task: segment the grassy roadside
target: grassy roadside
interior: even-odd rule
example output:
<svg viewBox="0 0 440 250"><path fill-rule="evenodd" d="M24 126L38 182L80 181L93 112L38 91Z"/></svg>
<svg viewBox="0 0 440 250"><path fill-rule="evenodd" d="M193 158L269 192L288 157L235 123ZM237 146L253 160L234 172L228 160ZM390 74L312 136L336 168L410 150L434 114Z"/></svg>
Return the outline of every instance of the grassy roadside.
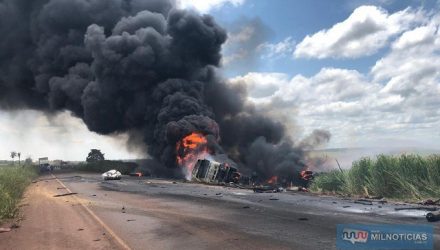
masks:
<svg viewBox="0 0 440 250"><path fill-rule="evenodd" d="M35 167L31 166L0 166L0 222L5 219L11 218L15 216L17 211L17 206L27 186L31 183L32 179L36 177L37 171Z"/></svg>
<svg viewBox="0 0 440 250"><path fill-rule="evenodd" d="M440 199L440 155L423 156L411 154L407 155L392 156L388 155L380 155L375 158L363 158L353 163L351 169L342 171L336 170L321 174L316 177L311 185L310 189L315 192L334 193L345 195L360 196L378 196L396 199L411 199L418 200L424 198L429 198Z"/></svg>

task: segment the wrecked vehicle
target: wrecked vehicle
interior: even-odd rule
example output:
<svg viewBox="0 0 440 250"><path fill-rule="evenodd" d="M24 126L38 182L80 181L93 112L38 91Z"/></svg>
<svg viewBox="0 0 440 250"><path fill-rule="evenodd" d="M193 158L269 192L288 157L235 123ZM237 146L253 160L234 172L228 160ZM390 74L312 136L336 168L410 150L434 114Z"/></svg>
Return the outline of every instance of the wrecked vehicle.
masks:
<svg viewBox="0 0 440 250"><path fill-rule="evenodd" d="M193 181L216 184L223 183L231 183L229 182L237 183L239 180L241 175L240 174L236 168L230 166L226 163L221 163L204 159L203 160L199 159L195 165L192 171L192 177L191 175Z"/></svg>
<svg viewBox="0 0 440 250"><path fill-rule="evenodd" d="M103 180L120 180L122 175L121 172L120 172L116 170L110 170L102 174L102 176Z"/></svg>
<svg viewBox="0 0 440 250"><path fill-rule="evenodd" d="M314 179L314 177L315 173L313 171L309 170L304 170L300 172L300 178L306 181L310 181Z"/></svg>

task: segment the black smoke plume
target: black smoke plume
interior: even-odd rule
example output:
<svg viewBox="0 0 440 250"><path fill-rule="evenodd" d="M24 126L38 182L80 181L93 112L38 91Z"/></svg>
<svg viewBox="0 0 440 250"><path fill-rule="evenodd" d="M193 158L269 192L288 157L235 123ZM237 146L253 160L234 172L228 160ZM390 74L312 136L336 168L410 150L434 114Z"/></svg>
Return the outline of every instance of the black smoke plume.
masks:
<svg viewBox="0 0 440 250"><path fill-rule="evenodd" d="M285 139L283 124L260 115L244 102L246 90L239 86L231 87L216 73L221 57L221 47L227 38L226 31L217 25L211 16L174 8L174 2L166 0L0 0L0 9L0 108L7 110L12 110L28 108L50 113L67 110L77 117L81 118L90 130L104 135L127 133L133 137L142 134L144 143L148 148L148 153L168 167L176 167L176 143L185 136L196 131L207 135L222 146L217 145L217 150L227 154L240 165L255 172L263 178L274 174L293 175L301 166L302 152Z"/></svg>

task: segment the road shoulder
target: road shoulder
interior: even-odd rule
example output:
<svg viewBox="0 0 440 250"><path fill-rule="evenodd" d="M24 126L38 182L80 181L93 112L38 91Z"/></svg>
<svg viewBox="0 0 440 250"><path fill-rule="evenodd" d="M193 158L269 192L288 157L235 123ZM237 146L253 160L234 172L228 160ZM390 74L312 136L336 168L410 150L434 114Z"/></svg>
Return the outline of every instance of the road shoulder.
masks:
<svg viewBox="0 0 440 250"><path fill-rule="evenodd" d="M40 178L37 182L31 184L28 188L21 203L20 217L18 220L18 228L14 229L10 232L0 234L0 249L109 249L118 249L117 244L105 228L92 217L81 203L86 201L80 200L73 195L69 196L53 197L56 195L64 194L68 192L56 179L50 176L45 176Z"/></svg>

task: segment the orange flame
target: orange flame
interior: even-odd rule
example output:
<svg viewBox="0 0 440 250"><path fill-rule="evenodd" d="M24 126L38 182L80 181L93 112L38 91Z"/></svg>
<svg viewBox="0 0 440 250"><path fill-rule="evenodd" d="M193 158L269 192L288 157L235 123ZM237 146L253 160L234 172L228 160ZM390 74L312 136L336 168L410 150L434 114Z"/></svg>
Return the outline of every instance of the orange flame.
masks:
<svg viewBox="0 0 440 250"><path fill-rule="evenodd" d="M206 137L200 133L195 132L185 137L180 141L176 144L177 161L178 165L185 168L186 179L191 179L191 173L194 166L198 159L202 159L209 155L207 141Z"/></svg>
<svg viewBox="0 0 440 250"><path fill-rule="evenodd" d="M300 175L301 179L308 181L312 179L313 179L313 171L306 169L302 171L301 170Z"/></svg>
<svg viewBox="0 0 440 250"><path fill-rule="evenodd" d="M278 180L278 177L277 176L273 176L266 182L269 184L276 184Z"/></svg>

